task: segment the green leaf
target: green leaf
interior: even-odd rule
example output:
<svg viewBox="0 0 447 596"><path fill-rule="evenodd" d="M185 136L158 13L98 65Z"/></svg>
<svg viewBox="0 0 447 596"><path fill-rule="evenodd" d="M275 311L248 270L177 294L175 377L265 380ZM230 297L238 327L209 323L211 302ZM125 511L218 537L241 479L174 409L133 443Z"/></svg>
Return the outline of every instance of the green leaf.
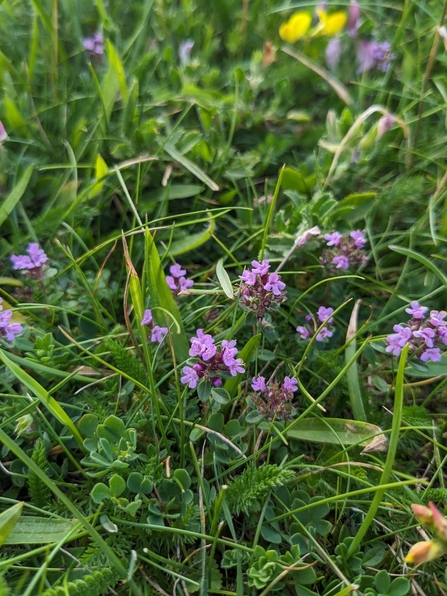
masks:
<svg viewBox="0 0 447 596"><path fill-rule="evenodd" d="M10 129L17 132L17 134L25 138L29 137L29 127L16 105L10 98L4 98L4 105L6 120L8 124L8 129Z"/></svg>
<svg viewBox="0 0 447 596"><path fill-rule="evenodd" d="M301 440L342 445L360 444L367 447L371 445L372 437L378 435L376 438L382 440L382 449L380 449L380 443L378 443L378 450L382 450L386 449L386 440L384 437L383 432L378 426L361 421L342 419L314 417L316 418L304 418L298 421L293 424L293 429L286 431L286 437Z"/></svg>
<svg viewBox="0 0 447 596"><path fill-rule="evenodd" d="M282 188L288 190L292 190L302 194L305 194L309 192L304 179L302 175L299 171L295 169L290 167L286 167L283 171L282 179L281 184Z"/></svg>
<svg viewBox="0 0 447 596"><path fill-rule="evenodd" d="M124 491L126 487L126 483L124 479L120 476L116 474L115 474L109 479L109 484L111 496L115 497L119 497Z"/></svg>
<svg viewBox="0 0 447 596"><path fill-rule="evenodd" d="M443 285L447 288L447 278L428 258L421 254L411 249L401 247L394 245L390 245L388 248L398 253L414 259L422 264L436 275Z"/></svg>
<svg viewBox="0 0 447 596"><path fill-rule="evenodd" d="M376 574L374 583L377 590L383 594L387 594L390 586L390 579L388 571L382 570Z"/></svg>
<svg viewBox="0 0 447 596"><path fill-rule="evenodd" d="M91 496L94 502L98 504L101 503L102 500L111 498L111 492L108 486L101 482L98 482L94 487L91 492Z"/></svg>
<svg viewBox="0 0 447 596"><path fill-rule="evenodd" d="M26 189L30 179L33 172L34 166L30 165L25 171L19 181L14 188L10 193L3 201L0 205L0 227L8 217L22 197Z"/></svg>
<svg viewBox="0 0 447 596"><path fill-rule="evenodd" d="M21 517L24 503L23 502L19 502L6 510L0 514L0 546L6 542L7 542L8 538Z"/></svg>
<svg viewBox="0 0 447 596"><path fill-rule="evenodd" d="M350 223L353 223L367 215L374 205L377 194L374 192L366 192L360 193L350 194L339 202L333 214L334 221L344 220Z"/></svg>
<svg viewBox="0 0 447 596"><path fill-rule="evenodd" d="M177 161L187 169L195 176L200 180L206 184L210 189L214 191L218 191L219 187L202 169L179 152L172 144L166 143L164 146L165 151L176 161Z"/></svg>
<svg viewBox="0 0 447 596"><path fill-rule="evenodd" d="M164 188L160 188L145 194L144 198L140 203L140 207L144 208L144 207L152 202L159 202L165 199L171 200L184 199L197 196L202 193L204 187L200 185L186 184L173 184Z"/></svg>
<svg viewBox="0 0 447 596"><path fill-rule="evenodd" d="M219 259L216 269L216 274L218 278L220 284L224 292L228 298L233 299L234 295L232 284L230 279L223 265L223 259Z"/></svg>
<svg viewBox="0 0 447 596"><path fill-rule="evenodd" d="M108 167L106 163L100 154L98 154L95 161L95 180L97 181L92 187L89 192L89 198L93 198L97 196L101 191L104 185L105 179L108 173Z"/></svg>
<svg viewBox="0 0 447 596"><path fill-rule="evenodd" d="M19 381L25 385L41 402L46 409L62 424L66 426L82 449L83 449L83 440L81 435L69 416L56 400L33 378L8 358L3 350L0 350L0 358L7 367Z"/></svg>
<svg viewBox="0 0 447 596"><path fill-rule="evenodd" d="M208 241L214 232L216 227L215 218L210 217L208 227L203 230L205 231L194 234L190 234L185 238L172 242L170 246L169 253L172 256L177 256L191 251L199 247L207 241Z"/></svg>
<svg viewBox="0 0 447 596"><path fill-rule="evenodd" d="M121 61L116 50L108 38L106 41L108 59L110 66L114 71L116 75L118 81L119 87L124 104L126 104L128 99L128 92L124 69Z"/></svg>
<svg viewBox="0 0 447 596"><path fill-rule="evenodd" d="M44 544L61 541L72 531L78 522L75 520L70 520L51 518L27 516L18 521L13 530L5 542L5 544Z"/></svg>
<svg viewBox="0 0 447 596"><path fill-rule="evenodd" d="M393 580L389 589L388 596L405 596L409 591L411 586L410 581L406 578L402 577L398 577Z"/></svg>
<svg viewBox="0 0 447 596"><path fill-rule="evenodd" d="M164 312L155 307L161 307L171 315L175 322L178 331L174 330L171 336L177 361L182 362L188 358L189 345L187 340L178 306L167 283L161 264L160 257L153 238L147 229L146 234L145 265L147 274L146 276L153 314L155 320L161 326L167 326L171 323Z"/></svg>

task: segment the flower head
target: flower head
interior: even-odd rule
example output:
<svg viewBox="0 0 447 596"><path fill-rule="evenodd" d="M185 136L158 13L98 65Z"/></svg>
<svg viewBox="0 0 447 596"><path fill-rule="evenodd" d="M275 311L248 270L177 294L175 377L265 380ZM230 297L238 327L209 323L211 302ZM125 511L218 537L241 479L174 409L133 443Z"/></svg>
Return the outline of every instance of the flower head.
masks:
<svg viewBox="0 0 447 596"><path fill-rule="evenodd" d="M147 309L144 311L143 318L140 324L141 326L145 325L149 326L151 323L153 319L153 317L152 313L150 309Z"/></svg>
<svg viewBox="0 0 447 596"><path fill-rule="evenodd" d="M317 9L316 11L320 21L319 27L317 29L316 34L319 35L333 36L340 32L346 24L347 20L347 16L345 12L341 11L336 12L329 15L325 10Z"/></svg>
<svg viewBox="0 0 447 596"><path fill-rule="evenodd" d="M357 230L350 233L350 236L354 241L355 246L358 248L363 248L366 243L366 239L364 234L361 230Z"/></svg>
<svg viewBox="0 0 447 596"><path fill-rule="evenodd" d="M286 284L280 280L280 276L276 273L271 273L268 278L268 282L264 285L264 289L268 291L272 291L275 296L279 296L284 288L286 287Z"/></svg>
<svg viewBox="0 0 447 596"><path fill-rule="evenodd" d="M306 35L310 27L312 19L312 15L310 13L303 11L292 14L289 20L281 25L279 30L279 34L282 40L288 43L294 43Z"/></svg>
<svg viewBox="0 0 447 596"><path fill-rule="evenodd" d="M11 310L3 310L2 303L4 299L0 298L0 334L5 336L8 341L14 341L16 335L20 334L23 330L22 325L18 323L10 323L13 314Z"/></svg>
<svg viewBox="0 0 447 596"><path fill-rule="evenodd" d="M286 377L285 376L283 383L283 387L285 390L294 392L298 390L297 379L293 377L292 378Z"/></svg>
<svg viewBox="0 0 447 596"><path fill-rule="evenodd" d="M203 329L197 329L197 336L190 339L191 347L189 351L189 355L193 357L199 357L206 361L210 360L217 352L217 348L214 344L214 340L211 335L203 333Z"/></svg>
<svg viewBox="0 0 447 596"><path fill-rule="evenodd" d="M93 36L85 38L82 43L83 47L93 56L101 56L104 51L104 41L103 36L101 31L97 31Z"/></svg>
<svg viewBox="0 0 447 596"><path fill-rule="evenodd" d="M151 331L151 342L156 343L161 343L168 332L168 328L166 327L161 327L157 325L154 325Z"/></svg>
<svg viewBox="0 0 447 596"><path fill-rule="evenodd" d="M338 269L348 269L350 265L348 257L344 255L337 255L339 256L335 256L332 260L332 263L337 266L335 267Z"/></svg>
<svg viewBox="0 0 447 596"><path fill-rule="evenodd" d="M295 243L296 248L299 248L306 244L312 236L321 234L320 228L317 226L315 226L303 232L296 240Z"/></svg>
<svg viewBox="0 0 447 596"><path fill-rule="evenodd" d="M264 260L260 263L254 259L252 262L252 269L246 269L240 277L241 281L240 290L240 305L247 310L254 312L259 322L264 321L265 312L277 308L280 304L286 300L285 284L281 279L279 273L273 273L269 274L270 264L268 260Z"/></svg>
<svg viewBox="0 0 447 596"><path fill-rule="evenodd" d="M196 387L199 380L199 376L197 372L193 367L186 366L182 369L183 375L180 380L184 384L188 384L189 388L193 389Z"/></svg>
<svg viewBox="0 0 447 596"><path fill-rule="evenodd" d="M339 246L341 240L343 236L343 235L336 231L332 232L334 233L326 234L324 235L324 239L327 240L327 246Z"/></svg>
<svg viewBox="0 0 447 596"><path fill-rule="evenodd" d="M251 264L252 264L252 272L253 274L262 276L267 274L270 268L270 264L268 260L263 260L260 264L257 260L253 260Z"/></svg>
<svg viewBox="0 0 447 596"><path fill-rule="evenodd" d="M262 375L257 377L253 377L251 386L254 391L265 392L266 390L266 384L265 379Z"/></svg>
<svg viewBox="0 0 447 596"><path fill-rule="evenodd" d="M329 324L333 322L333 318L331 316L334 311L334 309L330 307L328 307L320 306L317 312L317 316L320 323L324 323L325 322L329 323Z"/></svg>
<svg viewBox="0 0 447 596"><path fill-rule="evenodd" d="M27 255L11 255L10 259L14 270L26 270L32 273L32 276L37 277L41 277L42 273L42 266L49 260L43 249L41 249L38 243L29 243L26 250Z"/></svg>
<svg viewBox="0 0 447 596"><path fill-rule="evenodd" d="M325 55L326 64L331 70L335 68L339 62L341 56L342 48L342 43L340 37L333 37L326 46Z"/></svg>
<svg viewBox="0 0 447 596"><path fill-rule="evenodd" d="M194 281L184 277L187 273L185 269L182 269L181 265L177 264L172 264L169 269L170 273L171 274L166 276L166 281L174 296L178 296L179 293L190 288L194 286Z"/></svg>

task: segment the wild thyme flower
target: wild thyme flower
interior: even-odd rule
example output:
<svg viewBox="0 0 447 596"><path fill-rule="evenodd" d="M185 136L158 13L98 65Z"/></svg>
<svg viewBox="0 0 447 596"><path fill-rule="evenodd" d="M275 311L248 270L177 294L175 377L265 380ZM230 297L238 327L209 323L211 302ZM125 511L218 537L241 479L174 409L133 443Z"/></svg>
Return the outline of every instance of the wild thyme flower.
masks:
<svg viewBox="0 0 447 596"><path fill-rule="evenodd" d="M150 309L146 309L143 315L143 318L140 324L142 326L147 326L151 331L150 341L153 343L161 343L168 332L168 327L161 327L155 324L154 323L153 317L152 313Z"/></svg>
<svg viewBox="0 0 447 596"><path fill-rule="evenodd" d="M14 270L24 270L28 272L28 276L37 279L41 279L43 272L43 265L48 262L48 258L43 249L41 249L38 243L29 243L26 251L27 255L11 255L10 259Z"/></svg>
<svg viewBox="0 0 447 596"><path fill-rule="evenodd" d="M385 350L395 356L399 356L404 346L408 344L410 352L416 354L422 362L435 361L441 361L441 348L447 344L447 321L444 320L447 315L446 311L431 311L428 320L425 314L429 308L420 305L418 301L412 301L409 308L404 309L413 317L405 324L397 324L392 328L395 333L389 334L386 338L387 346Z"/></svg>
<svg viewBox="0 0 447 596"><path fill-rule="evenodd" d="M386 72L392 59L396 56L390 52L391 46L389 41L380 42L369 40L361 40L357 50L358 72L361 73L368 71L374 68L383 72Z"/></svg>
<svg viewBox="0 0 447 596"><path fill-rule="evenodd" d="M300 335L302 340L306 340L315 334L320 326L324 323L324 326L319 331L316 336L316 341L321 342L333 336L334 328L332 325L334 319L331 316L334 311L334 308L321 306L316 313L316 321L311 314L305 316L308 325L302 326L297 326L296 330Z"/></svg>
<svg viewBox="0 0 447 596"><path fill-rule="evenodd" d="M252 269L246 269L240 277L242 281L240 288L240 305L244 308L255 313L259 322L264 321L265 312L277 308L280 304L286 300L285 283L281 281L280 275L276 273L269 274L270 264L268 260L264 260L260 263L254 260L252 263Z"/></svg>
<svg viewBox="0 0 447 596"><path fill-rule="evenodd" d="M241 358L236 358L238 351L236 347L236 340L222 340L220 350L215 344L215 340L211 335L204 333L203 329L198 329L196 336L190 339L191 346L189 352L190 356L199 359L193 366L185 366L182 370L181 382L188 385L191 390L195 388L201 379L209 380L216 387L222 385L222 379L228 378L245 372L245 365Z"/></svg>
<svg viewBox="0 0 447 596"><path fill-rule="evenodd" d="M293 410L292 401L294 392L298 391L297 380L293 377L285 377L282 383L276 380L267 382L263 376L252 377L251 387L255 393L249 396L249 401L259 413L264 415L268 420L277 419L290 419Z"/></svg>
<svg viewBox="0 0 447 596"><path fill-rule="evenodd" d="M330 273L335 273L339 270L345 270L365 264L367 260L367 255L363 249L367 241L363 232L359 230L356 230L344 235L336 231L324 235L328 248L324 250L320 259L320 263L328 269Z"/></svg>
<svg viewBox="0 0 447 596"><path fill-rule="evenodd" d="M192 39L187 39L180 44L178 51L178 55L182 66L186 66L189 63L190 59L190 55L194 45L194 41L190 40Z"/></svg>
<svg viewBox="0 0 447 596"><path fill-rule="evenodd" d="M82 44L84 48L88 51L91 56L97 56L95 57L102 56L104 50L104 41L102 31L98 31L90 37L84 38Z"/></svg>
<svg viewBox="0 0 447 596"><path fill-rule="evenodd" d="M10 323L12 316L12 310L3 310L2 303L4 299L0 298L0 335L4 335L7 341L13 342L16 335L20 334L23 330L22 325L18 323Z"/></svg>
<svg viewBox="0 0 447 596"><path fill-rule="evenodd" d="M179 264L175 264L170 266L169 270L171 275L166 276L166 281L174 296L178 296L181 291L188 289L194 286L194 281L191 280L184 277L186 273L186 270L182 269Z"/></svg>

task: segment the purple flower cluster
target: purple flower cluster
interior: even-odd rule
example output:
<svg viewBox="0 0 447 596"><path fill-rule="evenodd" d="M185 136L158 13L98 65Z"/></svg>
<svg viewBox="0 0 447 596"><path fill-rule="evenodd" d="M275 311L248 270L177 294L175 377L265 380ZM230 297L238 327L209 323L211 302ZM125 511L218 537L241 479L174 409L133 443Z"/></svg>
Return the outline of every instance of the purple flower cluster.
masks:
<svg viewBox="0 0 447 596"><path fill-rule="evenodd" d="M102 32L98 31L90 37L84 38L82 44L84 48L88 51L91 56L102 56L104 49L104 41Z"/></svg>
<svg viewBox="0 0 447 596"><path fill-rule="evenodd" d="M301 335L301 339L305 340L314 335L319 327L324 323L324 324L318 332L316 336L316 341L323 341L332 337L334 328L332 325L333 321L332 313L334 312L334 308L321 306L316 313L316 322L312 314L306 315L307 326L297 326L296 331Z"/></svg>
<svg viewBox="0 0 447 596"><path fill-rule="evenodd" d="M285 377L282 383L275 380L267 383L263 376L252 377L252 388L256 393L250 396L250 401L256 409L268 419L289 419L292 409L291 401L293 398L293 393L298 391L297 380L293 377Z"/></svg>
<svg viewBox="0 0 447 596"><path fill-rule="evenodd" d="M254 259L251 264L253 269L246 269L240 277L242 281L240 288L240 306L255 313L259 322L264 321L265 312L273 309L277 307L286 300L285 283L281 281L280 275L276 273L268 273L270 268L270 264L268 260L264 260L260 263Z"/></svg>
<svg viewBox="0 0 447 596"><path fill-rule="evenodd" d="M140 324L142 326L146 326L150 328L151 334L150 341L154 343L161 343L168 332L168 328L159 326L154 324L153 316L150 309L146 309L144 313L143 318Z"/></svg>
<svg viewBox="0 0 447 596"><path fill-rule="evenodd" d="M196 337L190 339L191 346L189 351L189 355L200 360L192 366L186 366L182 369L183 375L181 382L188 385L191 389L196 387L198 382L202 379L209 380L215 387L222 386L222 377L228 376L228 372L232 376L245 372L244 363L241 358L235 358L238 352L236 345L236 340L223 340L221 343L221 350L219 351L212 336L208 334L204 333L203 329L198 329Z"/></svg>
<svg viewBox="0 0 447 596"><path fill-rule="evenodd" d="M360 40L359 45L357 50L358 72L362 73L370 70L374 68L383 72L388 70L390 62L395 56L391 52L391 44L387 41L381 42L369 40Z"/></svg>
<svg viewBox="0 0 447 596"><path fill-rule="evenodd" d="M20 334L23 329L21 324L17 323L10 323L12 315L12 310L3 310L2 303L4 299L0 298L0 334L5 336L8 341L14 341L16 335Z"/></svg>
<svg viewBox="0 0 447 596"><path fill-rule="evenodd" d="M40 248L38 243L30 243L26 250L27 255L11 255L10 259L14 270L26 270L32 278L42 278L43 269L42 268L44 264L48 262L48 258L43 249Z"/></svg>
<svg viewBox="0 0 447 596"><path fill-rule="evenodd" d="M346 270L353 267L357 267L363 265L367 260L367 256L363 248L367 242L363 232L358 230L352 232L348 235L344 235L336 231L329 234L325 234L324 238L327 242L328 249L325 248L319 262L333 272L340 270Z"/></svg>
<svg viewBox="0 0 447 596"><path fill-rule="evenodd" d="M394 325L393 329L395 333L388 335L386 339L387 344L386 351L398 357L406 344L409 344L409 349L411 353L416 353L422 362L435 361L441 361L441 351L440 347L447 345L447 322L444 320L447 315L446 311L439 311L431 310L427 319L425 314L429 308L420 305L417 301L412 301L409 308L404 310L412 316L405 327L404 324Z"/></svg>
<svg viewBox="0 0 447 596"><path fill-rule="evenodd" d="M166 276L166 280L169 287L172 291L176 297L181 291L186 290L194 286L194 282L192 280L185 278L186 270L182 269L179 264L175 264L170 266L169 270L171 275Z"/></svg>

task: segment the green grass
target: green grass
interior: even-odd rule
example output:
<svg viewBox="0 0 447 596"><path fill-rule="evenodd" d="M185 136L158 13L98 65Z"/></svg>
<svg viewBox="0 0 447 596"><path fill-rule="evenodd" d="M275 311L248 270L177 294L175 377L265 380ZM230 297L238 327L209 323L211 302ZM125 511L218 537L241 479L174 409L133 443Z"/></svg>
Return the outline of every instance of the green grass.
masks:
<svg viewBox="0 0 447 596"><path fill-rule="evenodd" d="M442 512L447 506L444 445L447 360L422 363L418 338L397 357L386 351L386 336L411 317L405 311L412 300L438 312L446 308L447 251L445 128L447 84L443 26L447 4L419 1L380 3L363 0L357 35L340 30L341 55L333 69L324 60L330 37L315 34L317 2L158 0L125 3L114 0L34 0L26 2L0 2L0 118L9 137L0 142L0 295L3 307L23 329L11 343L0 325L0 595L230 595L364 596L447 593L447 580L441 558L415 567L403 559L421 535L410 505L434 501ZM243 291L242 272L265 258L280 274L288 296L264 312L247 309L248 298L261 295ZM190 342L200 328L214 338L218 353L201 359L200 375L212 362L211 379L188 388L184 368L198 363ZM336 230L348 238L351 231L363 230L368 243L352 255L348 271L330 264L339 253L322 237ZM389 69L359 71L356 55L361 41L391 42ZM298 10L313 13L312 29L292 45L280 40L279 26ZM24 255L29 243L39 243L49 260L31 275L12 267L11 255ZM179 295L173 292L170 267L178 262L195 285ZM222 350L234 339L244 366L230 374ZM86 51L82 41L99 30L105 38L103 55ZM167 329L163 343L150 341L154 324ZM252 378L263 376L271 393L252 390ZM330 10L349 10L349 1L330 4ZM147 309L154 315L150 327L140 325ZM287 392L283 378L296 380L297 390ZM333 314L317 318L321 306L334 308ZM187 40L193 42L189 55L178 55ZM384 133L384 116L394 118ZM302 340L296 326L309 330Z"/></svg>

